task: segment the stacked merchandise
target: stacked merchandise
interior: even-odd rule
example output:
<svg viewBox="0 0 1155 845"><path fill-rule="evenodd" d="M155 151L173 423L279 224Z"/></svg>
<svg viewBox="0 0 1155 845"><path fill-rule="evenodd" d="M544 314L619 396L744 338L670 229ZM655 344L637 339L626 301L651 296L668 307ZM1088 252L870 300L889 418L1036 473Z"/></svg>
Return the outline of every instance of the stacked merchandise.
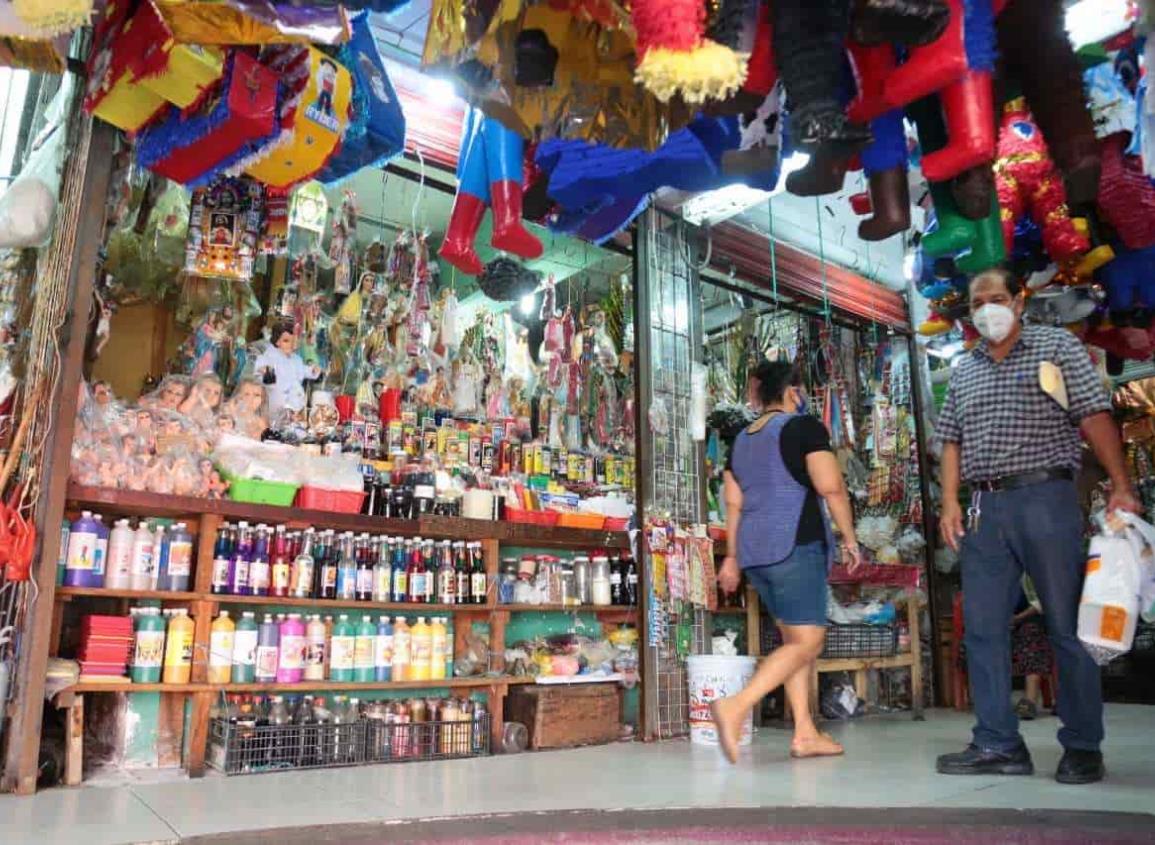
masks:
<svg viewBox="0 0 1155 845"><path fill-rule="evenodd" d="M329 701L323 696L268 696L228 695L223 707L213 714L210 730L210 762L227 775L277 770L357 765L367 763L403 762L477 756L489 753L490 717L482 703L460 698L420 698L368 701L336 695Z"/></svg>
<svg viewBox="0 0 1155 845"><path fill-rule="evenodd" d="M134 642L132 618L119 616L85 615L82 619L80 644L77 653L81 673L80 681L90 681L125 678Z"/></svg>
<svg viewBox="0 0 1155 845"><path fill-rule="evenodd" d="M57 569L57 584L72 587L143 591L185 591L190 590L195 537L184 523L142 519L134 529L128 519L117 520L110 531L101 515L84 510L77 519L62 525L61 555Z"/></svg>
<svg viewBox="0 0 1155 845"><path fill-rule="evenodd" d="M503 561L498 580L498 604L535 605L559 605L568 608L621 606L632 607L637 606L639 578L637 566L632 556L610 555L596 552L593 556L578 554L568 558L555 555L523 555L520 559L508 558Z"/></svg>

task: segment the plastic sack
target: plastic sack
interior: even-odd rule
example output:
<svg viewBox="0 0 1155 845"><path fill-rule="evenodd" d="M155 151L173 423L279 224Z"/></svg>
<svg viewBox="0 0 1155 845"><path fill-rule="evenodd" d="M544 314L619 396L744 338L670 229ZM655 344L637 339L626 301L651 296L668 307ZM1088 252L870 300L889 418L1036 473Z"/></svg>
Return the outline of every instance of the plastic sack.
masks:
<svg viewBox="0 0 1155 845"><path fill-rule="evenodd" d="M71 75L65 75L64 80L48 109L46 126L32 142L26 164L17 177L0 199L0 248L23 248L45 246L51 236L67 147L68 123L68 107L72 99L73 87Z"/></svg>
<svg viewBox="0 0 1155 845"><path fill-rule="evenodd" d="M1079 607L1077 633L1088 652L1101 666L1129 651L1132 645L1140 609L1140 594L1143 578L1143 568L1138 551L1143 535L1125 518L1120 520L1113 517L1104 524L1104 530L1093 538L1089 548L1084 585Z"/></svg>
<svg viewBox="0 0 1155 845"><path fill-rule="evenodd" d="M1140 566L1140 617L1146 622L1155 624L1155 527L1133 514L1121 511L1117 514L1127 525L1127 535Z"/></svg>

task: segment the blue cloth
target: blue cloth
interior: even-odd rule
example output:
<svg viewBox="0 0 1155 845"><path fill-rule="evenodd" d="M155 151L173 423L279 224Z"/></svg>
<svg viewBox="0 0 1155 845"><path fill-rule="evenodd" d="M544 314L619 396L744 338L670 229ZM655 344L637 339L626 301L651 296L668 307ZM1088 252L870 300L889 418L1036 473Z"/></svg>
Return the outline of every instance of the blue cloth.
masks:
<svg viewBox="0 0 1155 845"><path fill-rule="evenodd" d="M741 569L776 564L785 560L795 548L798 527L809 490L795 479L782 457L781 436L783 428L796 415L782 413L773 417L756 434L744 429L735 440L731 464L743 497L741 515L738 527L738 559Z"/></svg>
<svg viewBox="0 0 1155 845"><path fill-rule="evenodd" d="M1119 243L1112 245L1115 253L1115 258L1095 271L1095 277L1107 290L1109 308L1113 311L1128 311L1135 308L1155 306L1155 246L1132 250Z"/></svg>
<svg viewBox="0 0 1155 845"><path fill-rule="evenodd" d="M907 165L908 157L902 109L894 109L883 114L869 123L874 140L860 153L861 163L867 176Z"/></svg>
<svg viewBox="0 0 1155 845"><path fill-rule="evenodd" d="M824 543L812 543L795 547L786 559L776 564L752 567L744 570L747 580L755 589L770 615L777 621L786 625L827 626L827 610L826 549Z"/></svg>
<svg viewBox="0 0 1155 845"><path fill-rule="evenodd" d="M968 658L968 674L977 722L973 742L982 749L1010 752L1022 743L1011 699L1011 621L1024 570L1030 575L1043 608L1048 635L1056 657L1058 672L1058 714L1062 724L1057 737L1066 749L1098 750L1104 735L1100 670L1076 636L1077 617L1084 576L1083 516L1074 482L1059 480L1012 490L980 494L978 527L967 532L961 550L965 642Z"/></svg>

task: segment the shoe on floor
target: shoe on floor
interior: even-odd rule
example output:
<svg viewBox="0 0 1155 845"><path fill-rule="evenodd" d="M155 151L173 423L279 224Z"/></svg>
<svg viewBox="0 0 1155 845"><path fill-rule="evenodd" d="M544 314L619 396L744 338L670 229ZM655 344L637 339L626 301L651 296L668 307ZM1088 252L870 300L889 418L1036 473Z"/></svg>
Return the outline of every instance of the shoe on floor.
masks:
<svg viewBox="0 0 1155 845"><path fill-rule="evenodd" d="M1102 752L1076 749L1066 749L1056 772L1056 779L1059 783L1076 785L1100 782L1106 775Z"/></svg>
<svg viewBox="0 0 1155 845"><path fill-rule="evenodd" d="M1026 746L1022 745L1014 751L1007 753L980 749L972 743L963 752L943 755L938 758L936 766L938 773L950 775L1021 775L1028 776L1034 774L1034 769L1030 754Z"/></svg>
<svg viewBox="0 0 1155 845"><path fill-rule="evenodd" d="M1038 707L1035 702L1027 698L1021 698L1016 705L1015 712L1019 719L1025 721L1031 721L1037 719L1039 712Z"/></svg>

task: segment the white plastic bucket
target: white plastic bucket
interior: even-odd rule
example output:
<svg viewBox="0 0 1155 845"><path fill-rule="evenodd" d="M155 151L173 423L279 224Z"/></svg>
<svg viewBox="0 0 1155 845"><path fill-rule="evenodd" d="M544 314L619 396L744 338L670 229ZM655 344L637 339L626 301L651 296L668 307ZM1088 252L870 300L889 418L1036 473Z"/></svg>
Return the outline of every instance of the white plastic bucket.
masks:
<svg viewBox="0 0 1155 845"><path fill-rule="evenodd" d="M735 694L749 682L755 672L756 658L749 656L696 655L687 657L690 737L693 744L718 745L718 738L710 713L710 703L715 700ZM745 746L751 744L754 712L750 711L743 725L738 745Z"/></svg>

